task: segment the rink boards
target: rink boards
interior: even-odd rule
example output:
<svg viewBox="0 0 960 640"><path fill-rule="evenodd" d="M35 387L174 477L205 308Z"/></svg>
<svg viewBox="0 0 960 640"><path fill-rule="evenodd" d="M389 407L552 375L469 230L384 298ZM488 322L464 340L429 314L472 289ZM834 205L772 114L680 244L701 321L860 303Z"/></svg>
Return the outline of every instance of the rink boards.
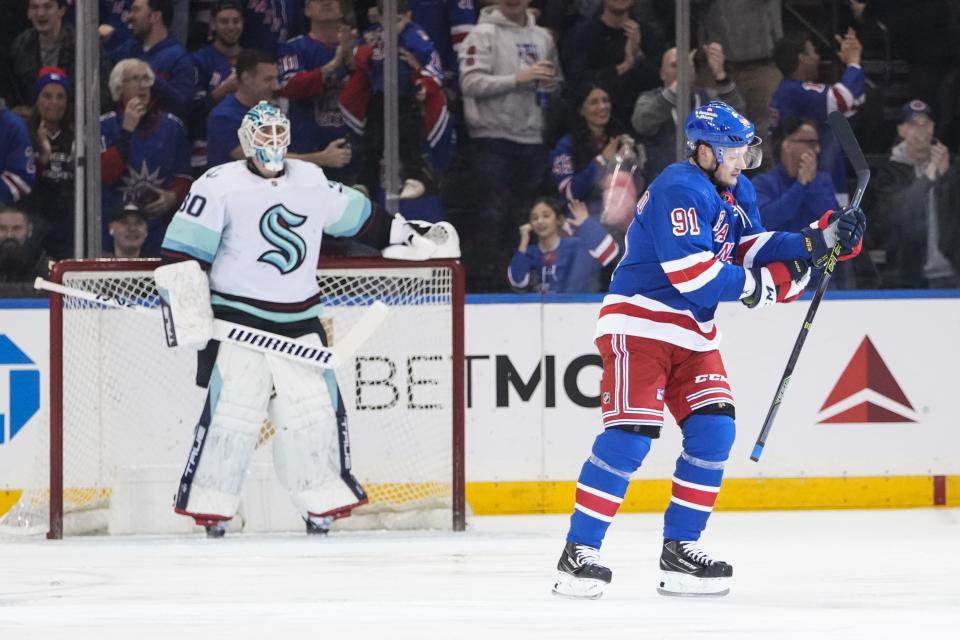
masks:
<svg viewBox="0 0 960 640"><path fill-rule="evenodd" d="M960 505L960 432L953 401L958 379L954 363L960 362L960 294L851 294L822 303L760 463L748 459L809 302L750 311L735 303L723 304L718 313L722 352L736 402L738 435L717 509L765 509L928 506L937 504ZM599 427L599 358L592 343L599 296L556 297L546 304L537 296L471 296L466 309L467 399L467 499L473 513L563 513L572 506L575 479ZM43 301L5 301L0 305L0 512L18 497L18 480L31 470L25 466L37 457L38 436L48 425L48 311ZM661 510L669 498L671 476L680 441L678 428L670 420L632 484L622 511Z"/></svg>

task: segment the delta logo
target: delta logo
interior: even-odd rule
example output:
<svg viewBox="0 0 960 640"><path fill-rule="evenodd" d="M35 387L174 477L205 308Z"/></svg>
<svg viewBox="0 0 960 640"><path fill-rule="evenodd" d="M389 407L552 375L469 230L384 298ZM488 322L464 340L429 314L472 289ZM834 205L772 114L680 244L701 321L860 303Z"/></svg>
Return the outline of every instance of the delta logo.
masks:
<svg viewBox="0 0 960 640"><path fill-rule="evenodd" d="M917 418L914 408L869 337L865 336L821 408L818 424L915 423Z"/></svg>

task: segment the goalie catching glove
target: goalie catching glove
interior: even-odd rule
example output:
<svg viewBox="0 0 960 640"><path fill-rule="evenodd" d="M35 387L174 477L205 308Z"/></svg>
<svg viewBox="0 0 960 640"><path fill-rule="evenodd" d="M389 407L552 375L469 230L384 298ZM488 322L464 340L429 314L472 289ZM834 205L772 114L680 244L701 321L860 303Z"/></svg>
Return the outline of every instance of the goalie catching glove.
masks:
<svg viewBox="0 0 960 640"><path fill-rule="evenodd" d="M392 222L390 234L390 245L382 251L383 257L392 259L421 261L422 260L448 258L459 258L461 254L458 234L453 226L447 222L431 223L418 220L408 221L398 212Z"/></svg>
<svg viewBox="0 0 960 640"><path fill-rule="evenodd" d="M857 206L856 208L844 208L838 211L829 210L817 221L801 232L804 237L804 243L815 268L824 268L835 245L839 241L841 249L838 260L842 261L851 259L860 254L866 223L865 213Z"/></svg>
<svg viewBox="0 0 960 640"><path fill-rule="evenodd" d="M205 347L213 335L213 324L214 318L211 305L209 284L207 276L197 261L191 260L160 266L153 272L160 297L166 338L168 347L187 346L199 349Z"/></svg>
<svg viewBox="0 0 960 640"><path fill-rule="evenodd" d="M745 295L741 297L741 301L749 308L763 307L777 303L788 303L794 301L803 291L810 279L811 272L806 262L797 259L784 262L776 262L763 267L746 270L746 278L744 287Z"/></svg>

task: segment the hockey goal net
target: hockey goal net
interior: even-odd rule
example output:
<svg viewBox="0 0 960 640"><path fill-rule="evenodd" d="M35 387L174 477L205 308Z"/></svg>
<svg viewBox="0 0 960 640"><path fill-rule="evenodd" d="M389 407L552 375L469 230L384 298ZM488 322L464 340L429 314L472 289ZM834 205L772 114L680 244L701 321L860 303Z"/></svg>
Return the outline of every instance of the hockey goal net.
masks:
<svg viewBox="0 0 960 640"><path fill-rule="evenodd" d="M72 297L51 296L51 368L49 463L48 481L24 489L20 500L0 523L0 528L47 529L50 538L83 533L159 533L191 531L193 522L172 512L172 502L206 392L195 385L196 351L166 347L160 314L113 308ZM354 474L367 491L371 501L334 527L464 529L463 274L456 261L402 262L377 258L341 258L322 262L317 273L325 311L323 321L334 346L375 299L386 303L392 312L376 331L336 373L347 411ZM303 525L272 472L270 441L275 426L265 420L242 494L240 510L232 526L249 531L302 530ZM159 263L151 260L91 260L58 262L50 278L70 287L111 296L155 308L159 302L151 270Z"/></svg>

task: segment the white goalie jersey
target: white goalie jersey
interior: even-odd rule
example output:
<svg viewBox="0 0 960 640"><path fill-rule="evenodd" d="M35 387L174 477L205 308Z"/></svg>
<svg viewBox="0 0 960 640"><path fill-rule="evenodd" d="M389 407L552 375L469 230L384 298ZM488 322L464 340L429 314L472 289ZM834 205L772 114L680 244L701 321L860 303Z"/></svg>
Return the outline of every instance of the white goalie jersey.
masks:
<svg viewBox="0 0 960 640"><path fill-rule="evenodd" d="M320 168L303 161L287 159L284 173L274 178L265 178L251 171L242 160L212 168L195 181L168 228L162 246L164 258L176 260L196 260L209 271L212 306L236 309L273 322L292 322L317 316L321 312L316 272L323 234L349 237L357 234L371 216L371 202L360 192L328 180Z"/></svg>

